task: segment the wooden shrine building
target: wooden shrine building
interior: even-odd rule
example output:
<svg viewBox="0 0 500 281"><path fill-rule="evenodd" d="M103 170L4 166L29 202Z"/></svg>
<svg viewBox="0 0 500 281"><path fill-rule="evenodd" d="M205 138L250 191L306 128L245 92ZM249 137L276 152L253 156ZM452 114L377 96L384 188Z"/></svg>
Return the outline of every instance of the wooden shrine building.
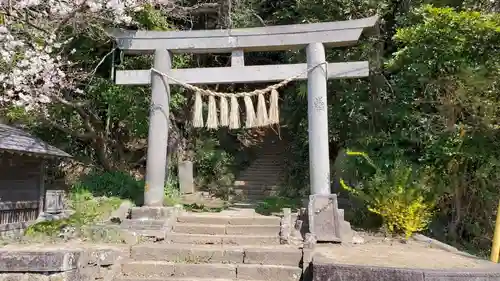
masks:
<svg viewBox="0 0 500 281"><path fill-rule="evenodd" d="M70 155L46 143L22 130L2 124L0 124L0 236L16 234L27 227L30 223L35 221L44 210L45 194L46 192L44 187L46 162L48 159L72 157Z"/></svg>

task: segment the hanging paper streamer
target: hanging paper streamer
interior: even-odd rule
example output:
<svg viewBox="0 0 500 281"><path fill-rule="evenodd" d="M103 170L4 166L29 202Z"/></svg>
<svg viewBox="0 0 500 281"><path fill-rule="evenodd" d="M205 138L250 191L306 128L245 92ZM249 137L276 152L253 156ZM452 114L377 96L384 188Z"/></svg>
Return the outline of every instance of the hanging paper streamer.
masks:
<svg viewBox="0 0 500 281"><path fill-rule="evenodd" d="M247 96L244 96L245 109L246 113L246 118L245 127L247 128L251 128L257 125L255 123L256 119L255 112L253 104L253 102L250 96L246 95Z"/></svg>
<svg viewBox="0 0 500 281"><path fill-rule="evenodd" d="M232 95L231 98L230 112L229 127L231 129L239 129L240 127L240 119L239 104L236 96Z"/></svg>
<svg viewBox="0 0 500 281"><path fill-rule="evenodd" d="M263 93L261 93L258 95L257 114L257 121L256 119L257 126L264 126L268 125L268 116L266 103L265 98Z"/></svg>
<svg viewBox="0 0 500 281"><path fill-rule="evenodd" d="M215 97L212 94L210 97L209 95L208 114L206 126L206 127L210 129L216 129L218 126L217 109Z"/></svg>
<svg viewBox="0 0 500 281"><path fill-rule="evenodd" d="M193 114L193 127L205 127L211 129L216 129L219 127L229 127L229 129L237 129L241 128L240 119L240 114L238 98L243 97L245 108L245 128L261 127L279 123L279 116L278 93L274 88L270 91L258 91L253 95L245 94L223 94L217 93L213 94L205 92L202 95L208 95L208 107L206 123L204 125L203 110L203 100L201 91L196 92ZM258 95L257 108L254 107L252 96ZM269 107L267 105L266 97L270 92ZM218 104L217 97L219 98Z"/></svg>
<svg viewBox="0 0 500 281"><path fill-rule="evenodd" d="M228 102L226 97L221 96L220 99L220 126L223 127L228 127L229 125L229 109Z"/></svg>
<svg viewBox="0 0 500 281"><path fill-rule="evenodd" d="M200 92L196 92L195 96L195 100L193 114L193 126L196 127L203 127L204 124L203 119L203 106L201 94Z"/></svg>
<svg viewBox="0 0 500 281"><path fill-rule="evenodd" d="M279 96L278 92L276 89L272 89L270 98L269 113L269 124L279 124L280 121L279 116L279 102L278 104Z"/></svg>

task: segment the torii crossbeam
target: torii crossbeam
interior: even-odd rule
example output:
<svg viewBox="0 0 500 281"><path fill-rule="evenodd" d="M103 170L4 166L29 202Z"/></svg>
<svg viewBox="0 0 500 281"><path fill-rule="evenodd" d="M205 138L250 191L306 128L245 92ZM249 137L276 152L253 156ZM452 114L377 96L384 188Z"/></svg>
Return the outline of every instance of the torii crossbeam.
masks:
<svg viewBox="0 0 500 281"><path fill-rule="evenodd" d="M345 21L223 30L180 31L112 31L117 40L117 47L126 53L145 53L154 54L154 68L180 81L191 84L247 83L280 81L302 72L313 66L324 63L320 66L296 78L308 81L308 109L311 195L330 195L330 173L328 141L327 94L327 79L365 77L369 75L369 65L367 61L331 63L326 64L324 46L333 47L355 45L363 32L375 26L378 20L377 16L361 19ZM150 115L147 158L145 206L163 206L165 171L168 139L169 93L169 83L176 83L170 79L167 84L161 75L148 70L122 70L116 72L116 84L141 85L152 84L152 105ZM306 47L307 64L244 66L244 51L269 51L299 49ZM171 69L171 60L174 53L232 53L231 67Z"/></svg>

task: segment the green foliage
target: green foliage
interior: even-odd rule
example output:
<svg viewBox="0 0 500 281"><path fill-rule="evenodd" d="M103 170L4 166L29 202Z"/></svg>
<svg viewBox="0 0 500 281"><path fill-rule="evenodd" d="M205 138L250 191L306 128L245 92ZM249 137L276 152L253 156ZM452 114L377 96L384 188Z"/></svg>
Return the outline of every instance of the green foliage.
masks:
<svg viewBox="0 0 500 281"><path fill-rule="evenodd" d="M340 180L341 186L353 194L363 199L368 206L368 210L381 216L385 229L391 233L403 233L407 239L415 232L425 230L427 227L433 214L434 202L429 197L430 189L426 182L425 174L412 167L411 163L400 160L396 160L393 166L388 168L386 171L379 169L375 164L365 153L348 151L346 155L353 156L359 156L363 158L373 170L372 174L366 177L355 187L348 186L343 179Z"/></svg>
<svg viewBox="0 0 500 281"><path fill-rule="evenodd" d="M70 207L74 212L72 215L65 219L50 221L39 222L28 227L25 232L25 235L29 237L38 237L42 236L49 237L54 237L60 234L64 228L73 228L77 232L83 231L83 228L87 226L103 220L109 217L112 211L118 208L123 201L122 199L114 197L95 197L88 191L82 189L76 188L72 190L70 197Z"/></svg>
<svg viewBox="0 0 500 281"><path fill-rule="evenodd" d="M135 179L127 173L120 171L109 172L103 171L94 171L82 177L81 181L74 184L72 188L73 196L80 196L79 194L85 195L88 191L94 196L116 197L130 200L134 202L140 202L144 192L144 182Z"/></svg>
<svg viewBox="0 0 500 281"><path fill-rule="evenodd" d="M165 191L164 198L164 205L167 206L175 206L175 205L180 203L180 193L178 184L178 178L176 174L172 172L173 170L174 169L170 169L168 174L167 181L165 184L164 193Z"/></svg>
<svg viewBox="0 0 500 281"><path fill-rule="evenodd" d="M214 139L207 139L203 141L201 140L196 143L195 158L194 164L196 172L196 186L205 187L216 195L221 197L227 200L229 195L229 189L233 182L235 177L234 174L236 169L241 168L235 165L235 159L234 155L222 148L219 141Z"/></svg>
<svg viewBox="0 0 500 281"><path fill-rule="evenodd" d="M301 200L299 199L285 197L271 196L258 203L257 207L255 208L256 212L265 215L270 215L274 213L280 213L283 208L291 208L293 212L297 210L301 205Z"/></svg>

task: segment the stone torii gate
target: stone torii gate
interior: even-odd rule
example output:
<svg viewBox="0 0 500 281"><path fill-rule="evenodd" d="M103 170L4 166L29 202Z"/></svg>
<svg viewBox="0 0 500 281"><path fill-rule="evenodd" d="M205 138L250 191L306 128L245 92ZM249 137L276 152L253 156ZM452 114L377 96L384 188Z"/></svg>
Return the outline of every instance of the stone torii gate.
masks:
<svg viewBox="0 0 500 281"><path fill-rule="evenodd" d="M377 16L347 21L221 30L181 31L114 31L113 35L117 40L117 47L125 53L154 54L154 69L138 70L116 70L116 84L127 85L152 85L152 104L150 115L146 172L146 186L144 196L144 205L151 207L159 207L163 205L165 170L167 163L168 126L169 108L169 84L175 84L179 81L189 84L219 84L277 82L299 74L296 80L308 80L308 112L311 196L319 196L325 198L332 198L330 188L330 172L328 140L327 91L327 79L365 77L369 75L369 65L367 61L326 63L324 46L331 47L348 46L356 44L363 31L374 27L378 20ZM307 64L244 66L244 51L273 51L297 49L306 47ZM231 67L221 67L178 69L171 69L172 55L181 53L231 53ZM166 74L173 79L164 78L158 71Z"/></svg>

